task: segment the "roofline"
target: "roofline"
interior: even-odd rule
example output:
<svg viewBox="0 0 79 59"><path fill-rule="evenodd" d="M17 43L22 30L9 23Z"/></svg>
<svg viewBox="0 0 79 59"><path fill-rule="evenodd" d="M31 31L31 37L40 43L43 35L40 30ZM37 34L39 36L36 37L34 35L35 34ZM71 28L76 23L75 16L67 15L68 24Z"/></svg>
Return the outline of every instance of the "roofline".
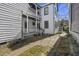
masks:
<svg viewBox="0 0 79 59"><path fill-rule="evenodd" d="M49 4L45 4L42 8L44 8L44 7L55 3L47 3Z"/></svg>
<svg viewBox="0 0 79 59"><path fill-rule="evenodd" d="M41 7L39 4L36 3L32 3L36 5L40 8L45 8L43 7L50 5L55 3L48 3Z"/></svg>
<svg viewBox="0 0 79 59"><path fill-rule="evenodd" d="M35 3L37 6L41 8L41 6L39 4Z"/></svg>

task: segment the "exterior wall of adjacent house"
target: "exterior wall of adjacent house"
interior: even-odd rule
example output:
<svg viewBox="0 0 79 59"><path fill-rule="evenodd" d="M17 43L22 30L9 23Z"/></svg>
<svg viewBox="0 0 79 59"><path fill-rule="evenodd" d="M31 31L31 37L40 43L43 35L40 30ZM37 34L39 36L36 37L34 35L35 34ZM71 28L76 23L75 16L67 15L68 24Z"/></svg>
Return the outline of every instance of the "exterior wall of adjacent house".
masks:
<svg viewBox="0 0 79 59"><path fill-rule="evenodd" d="M74 4L70 4L70 9L71 13L70 14L71 18L69 19L71 19L69 23L70 23L70 27L69 25L70 29L70 33L71 33L73 37L73 39L74 37L78 44L79 42L79 3L72 3Z"/></svg>
<svg viewBox="0 0 79 59"><path fill-rule="evenodd" d="M14 39L18 36L16 35L19 35L21 31L21 20L22 22L21 15L21 11L14 8L13 9L13 5L12 7L10 3L10 6L9 4L5 4L1 3L0 6L0 42L8 41L12 39Z"/></svg>
<svg viewBox="0 0 79 59"><path fill-rule="evenodd" d="M30 6L26 3L0 3L0 43L13 40L16 39L17 39L21 38L22 34L21 31L22 33L22 14L26 15L27 17L27 11L31 16L33 16L31 15L36 16L36 13L32 12L30 12L29 7ZM32 26L32 21L34 20L29 19L29 25L30 29L29 27L30 30L28 31L32 32L36 29L35 26ZM27 21L27 18L26 19ZM31 30L31 28L32 28L32 29Z"/></svg>
<svg viewBox="0 0 79 59"><path fill-rule="evenodd" d="M44 30L45 33L50 34L54 34L55 29L53 28L55 28L54 23L54 14L53 10L54 12L53 8L54 10L54 5L52 4L48 5L47 5L42 8L41 9L41 13L42 19L41 23L42 21L41 26ZM49 25L48 28L44 28L44 21L48 21L49 24L47 25ZM47 7L48 7L48 15L44 15L44 8Z"/></svg>

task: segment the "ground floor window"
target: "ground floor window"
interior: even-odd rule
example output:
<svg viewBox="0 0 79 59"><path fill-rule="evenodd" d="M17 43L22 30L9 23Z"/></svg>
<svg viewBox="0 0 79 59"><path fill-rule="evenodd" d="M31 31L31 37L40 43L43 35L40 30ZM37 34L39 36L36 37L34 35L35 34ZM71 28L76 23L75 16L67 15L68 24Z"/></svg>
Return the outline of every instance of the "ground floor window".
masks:
<svg viewBox="0 0 79 59"><path fill-rule="evenodd" d="M32 25L35 26L35 22L32 22Z"/></svg>
<svg viewBox="0 0 79 59"><path fill-rule="evenodd" d="M44 28L49 28L49 22L48 21L44 21Z"/></svg>
<svg viewBox="0 0 79 59"><path fill-rule="evenodd" d="M25 20L25 28L27 28L27 22Z"/></svg>
<svg viewBox="0 0 79 59"><path fill-rule="evenodd" d="M37 28L40 29L40 23L37 23Z"/></svg>

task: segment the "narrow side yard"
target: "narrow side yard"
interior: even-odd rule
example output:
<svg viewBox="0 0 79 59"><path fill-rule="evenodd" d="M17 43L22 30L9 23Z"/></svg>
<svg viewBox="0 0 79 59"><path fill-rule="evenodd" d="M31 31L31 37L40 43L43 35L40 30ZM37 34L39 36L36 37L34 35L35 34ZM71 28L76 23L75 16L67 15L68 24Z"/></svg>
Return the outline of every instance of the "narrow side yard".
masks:
<svg viewBox="0 0 79 59"><path fill-rule="evenodd" d="M50 37L49 35L46 35L42 36L35 36L27 39L21 40L19 40L14 43L1 44L0 45L0 53L1 57L2 55L6 55L10 53L19 49L20 49L26 45L30 45L28 44L41 40L45 38Z"/></svg>
<svg viewBox="0 0 79 59"><path fill-rule="evenodd" d="M58 34L45 38L42 40L41 40L31 43L30 44L25 46L17 51L17 50L10 54L9 55L18 55L22 56L20 55L25 56L29 56L27 55L31 56L29 55L33 56L37 55L36 56L40 55L39 56L47 55L51 49L57 41L58 40L60 36L65 36L67 34L65 33L61 33L63 34ZM41 49L41 47L42 47L42 48ZM18 52L20 53L17 53ZM16 53L17 54L15 54L15 53Z"/></svg>
<svg viewBox="0 0 79 59"><path fill-rule="evenodd" d="M34 39L32 38L31 40L34 40L35 39L35 41L31 41L30 43L30 40L26 41L21 42L18 44L12 45L14 46L8 47L6 46L5 48L0 51L0 55L3 55L6 56L4 55L9 56L20 56L18 55L23 56L39 56L48 55L48 54L54 46L56 43L56 42L60 40L59 38L61 37L65 37L64 36L68 34L66 33L61 33L63 34L58 34L50 36L42 37L43 38L39 37L39 36L34 38ZM7 51L3 52L2 51L6 50ZM23 44L23 42L24 42L24 43ZM28 43L28 44L27 45L27 43ZM1 48L0 47L0 49L1 49ZM3 54L1 54L1 53L2 53Z"/></svg>
<svg viewBox="0 0 79 59"><path fill-rule="evenodd" d="M26 44L20 48L17 49L12 51L12 52L4 54L5 55L10 56L23 55L21 54L25 55L23 54L27 52L24 51L28 50L29 51L28 49L33 50L30 48L34 48L33 51L36 51L34 50L35 48L37 52L38 50L42 51L42 49L39 49L42 47L46 49L43 51L47 51L45 53L49 52L49 51L53 46L56 42L60 36L60 34L56 34L56 35L49 36L39 40L37 39L39 38L35 38L38 40L32 42L28 44ZM43 53L39 53L41 54L31 54L34 55L47 55ZM35 47L39 46L37 47L40 47L36 49ZM26 53L25 56L27 55Z"/></svg>

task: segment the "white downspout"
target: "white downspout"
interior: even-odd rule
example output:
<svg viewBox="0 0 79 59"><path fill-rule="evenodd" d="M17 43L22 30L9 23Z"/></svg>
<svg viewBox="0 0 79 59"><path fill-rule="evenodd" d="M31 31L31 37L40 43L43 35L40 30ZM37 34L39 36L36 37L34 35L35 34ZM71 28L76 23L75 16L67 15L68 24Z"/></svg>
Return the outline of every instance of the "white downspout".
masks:
<svg viewBox="0 0 79 59"><path fill-rule="evenodd" d="M36 11L36 33L37 31L37 11L38 13L37 9L37 5L35 3Z"/></svg>
<svg viewBox="0 0 79 59"><path fill-rule="evenodd" d="M28 16L27 14L27 33L29 33L29 24L28 21L29 23Z"/></svg>
<svg viewBox="0 0 79 59"><path fill-rule="evenodd" d="M69 22L69 33L71 30L71 6L72 5L68 4L69 14L69 20L68 18Z"/></svg>

